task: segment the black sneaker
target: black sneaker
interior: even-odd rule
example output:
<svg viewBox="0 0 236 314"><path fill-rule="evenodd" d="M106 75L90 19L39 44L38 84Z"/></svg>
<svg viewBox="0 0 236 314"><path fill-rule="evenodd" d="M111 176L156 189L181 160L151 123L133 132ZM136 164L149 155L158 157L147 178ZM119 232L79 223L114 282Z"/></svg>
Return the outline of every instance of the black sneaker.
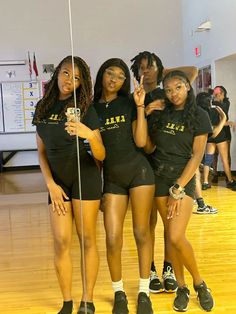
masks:
<svg viewBox="0 0 236 314"><path fill-rule="evenodd" d="M234 191L236 191L236 181L234 180L230 181L228 181L227 186L227 188L229 188L233 190Z"/></svg>
<svg viewBox="0 0 236 314"><path fill-rule="evenodd" d="M197 210L195 210L197 211L193 213L197 214L214 214L218 213L218 210L215 208L209 205L205 205L202 207L198 206Z"/></svg>
<svg viewBox="0 0 236 314"><path fill-rule="evenodd" d="M128 307L128 303L127 298L125 292L121 291L117 291L116 293L115 291L114 303L112 311L113 314L128 314L129 312Z"/></svg>
<svg viewBox="0 0 236 314"><path fill-rule="evenodd" d="M202 190L206 190L212 187L211 186L209 183L208 183L202 183Z"/></svg>
<svg viewBox="0 0 236 314"><path fill-rule="evenodd" d="M150 299L146 293L142 292L141 291L138 295L137 313L138 314L153 314L152 304L150 300Z"/></svg>
<svg viewBox="0 0 236 314"><path fill-rule="evenodd" d="M178 286L177 287L177 282L171 266L167 266L166 271L164 271L162 276L163 280L164 288L165 292L170 293L172 293L176 291Z"/></svg>
<svg viewBox="0 0 236 314"><path fill-rule="evenodd" d="M183 312L187 311L188 307L190 291L189 290L187 287L181 287L183 288L178 287L176 292L176 296L173 305L173 309L180 312Z"/></svg>
<svg viewBox="0 0 236 314"><path fill-rule="evenodd" d="M152 293L159 293L164 291L164 289L162 284L156 272L157 271L151 271L150 274L149 291Z"/></svg>
<svg viewBox="0 0 236 314"><path fill-rule="evenodd" d="M209 289L208 288L205 283L204 281L202 284L198 286L194 286L194 288L197 293L197 297L199 301L200 305L202 309L208 312L211 311L214 306L214 301Z"/></svg>
<svg viewBox="0 0 236 314"><path fill-rule="evenodd" d="M214 174L216 175L213 175L211 182L215 184L219 183L218 182L218 174Z"/></svg>
<svg viewBox="0 0 236 314"><path fill-rule="evenodd" d="M77 314L94 314L95 312L95 307L93 303L94 302L87 302L81 301L79 309Z"/></svg>

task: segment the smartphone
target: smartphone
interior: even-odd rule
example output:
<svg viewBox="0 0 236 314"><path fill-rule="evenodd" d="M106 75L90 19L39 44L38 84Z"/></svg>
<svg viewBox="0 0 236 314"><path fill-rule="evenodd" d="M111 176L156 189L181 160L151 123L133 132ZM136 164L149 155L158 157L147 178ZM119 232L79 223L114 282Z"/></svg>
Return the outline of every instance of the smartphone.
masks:
<svg viewBox="0 0 236 314"><path fill-rule="evenodd" d="M66 114L67 116L67 120L69 121L76 122L80 121L80 108L70 107L71 108L67 108Z"/></svg>

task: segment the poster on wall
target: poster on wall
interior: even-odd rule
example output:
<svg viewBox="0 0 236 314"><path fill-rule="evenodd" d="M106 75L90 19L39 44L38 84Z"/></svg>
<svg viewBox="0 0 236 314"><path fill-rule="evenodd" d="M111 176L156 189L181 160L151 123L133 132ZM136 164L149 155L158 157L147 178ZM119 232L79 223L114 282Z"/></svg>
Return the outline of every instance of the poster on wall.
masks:
<svg viewBox="0 0 236 314"><path fill-rule="evenodd" d="M2 99L2 94L1 85L0 87L0 132L4 132L4 128L3 115Z"/></svg>
<svg viewBox="0 0 236 314"><path fill-rule="evenodd" d="M2 96L3 110L3 114L5 129L4 131L7 133L18 132L35 132L35 126L32 126L32 120L36 105L40 97L39 86L39 82L3 82L2 85Z"/></svg>
<svg viewBox="0 0 236 314"><path fill-rule="evenodd" d="M200 93L201 92L208 92L210 88L211 90L212 85L211 72L211 67L210 65L203 68L199 69L198 76L195 83L196 85L196 94Z"/></svg>

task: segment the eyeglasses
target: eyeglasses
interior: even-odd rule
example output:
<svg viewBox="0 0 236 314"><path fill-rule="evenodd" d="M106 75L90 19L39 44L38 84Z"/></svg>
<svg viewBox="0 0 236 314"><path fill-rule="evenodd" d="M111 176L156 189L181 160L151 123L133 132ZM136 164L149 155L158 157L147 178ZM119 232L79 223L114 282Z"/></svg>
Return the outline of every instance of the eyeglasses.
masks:
<svg viewBox="0 0 236 314"><path fill-rule="evenodd" d="M125 81L126 77L125 76L121 74L116 74L114 71L107 69L106 68L105 72L107 75L113 79L117 79L117 80L122 82Z"/></svg>

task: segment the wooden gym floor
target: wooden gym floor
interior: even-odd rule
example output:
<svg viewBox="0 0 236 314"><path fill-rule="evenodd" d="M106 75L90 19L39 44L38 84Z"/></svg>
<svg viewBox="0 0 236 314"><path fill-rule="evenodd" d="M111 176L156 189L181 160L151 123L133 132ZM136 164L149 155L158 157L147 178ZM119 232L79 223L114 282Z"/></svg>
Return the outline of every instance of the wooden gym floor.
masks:
<svg viewBox="0 0 236 314"><path fill-rule="evenodd" d="M53 249L49 221L47 203L47 194L41 174L37 169L28 171L7 172L0 174L0 310L3 314L56 314L61 307L61 297L53 264ZM236 314L236 193L224 187L225 183L222 179L217 186L203 192L206 203L218 207L219 213L214 215L193 215L188 228L188 236L193 245L197 258L201 274L213 292L216 304L213 314ZM128 297L130 314L136 314L136 303L138 284L138 266L136 250L132 232L130 211L128 210L124 231L123 266L123 278L126 292ZM102 213L99 213L97 228L97 238L100 255L100 268L94 295L94 300L97 314L110 314L112 309L113 294L105 254L105 237L102 219ZM75 302L75 313L80 300L81 292L80 265L80 252L77 238L74 231L72 255L74 266L73 295ZM172 308L174 294L160 293L151 297L155 313L165 314L176 313ZM155 261L158 267L159 276L161 275L163 256L163 227L159 219L156 231ZM191 292L191 296L188 313L203 313L197 303L190 276L186 273L186 279Z"/></svg>

